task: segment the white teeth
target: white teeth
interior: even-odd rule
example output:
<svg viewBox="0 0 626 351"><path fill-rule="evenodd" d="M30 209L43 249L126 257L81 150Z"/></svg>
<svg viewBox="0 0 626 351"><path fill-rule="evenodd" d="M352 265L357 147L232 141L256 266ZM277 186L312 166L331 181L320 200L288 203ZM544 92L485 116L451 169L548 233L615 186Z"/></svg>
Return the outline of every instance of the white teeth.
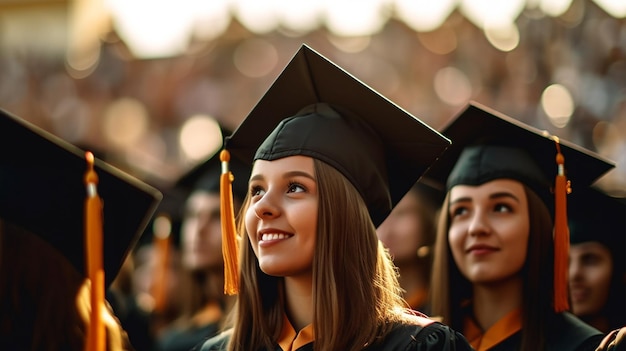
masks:
<svg viewBox="0 0 626 351"><path fill-rule="evenodd" d="M263 234L262 237L262 241L273 240L286 239L288 236L286 234L278 233L270 233L268 234Z"/></svg>

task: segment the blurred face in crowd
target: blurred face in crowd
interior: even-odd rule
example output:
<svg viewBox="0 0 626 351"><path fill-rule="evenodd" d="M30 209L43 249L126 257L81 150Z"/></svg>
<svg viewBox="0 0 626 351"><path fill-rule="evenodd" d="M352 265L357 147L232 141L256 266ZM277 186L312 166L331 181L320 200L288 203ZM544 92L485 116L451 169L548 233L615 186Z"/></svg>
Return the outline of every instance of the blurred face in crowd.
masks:
<svg viewBox="0 0 626 351"><path fill-rule="evenodd" d="M420 208L419 197L415 192L411 191L404 196L381 225L377 229L377 235L384 245L389 251L395 263L413 260L417 257L417 250L424 245L424 224L420 215Z"/></svg>
<svg viewBox="0 0 626 351"><path fill-rule="evenodd" d="M245 223L250 242L259 262L261 270L267 274L277 276L310 276L315 247L318 211L318 190L315 175L313 158L304 156L292 156L272 161L259 160L255 162L250 180L250 203L245 215Z"/></svg>
<svg viewBox="0 0 626 351"><path fill-rule="evenodd" d="M154 300L154 294L158 280L157 271L159 263L162 259L156 249L155 244L148 244L140 247L134 255L134 267L132 279L133 289L139 300L139 303L147 310L151 310ZM166 275L166 296L174 296L179 283L180 269L178 251L175 247L171 246L169 252L169 257ZM166 298L166 301L173 301Z"/></svg>
<svg viewBox="0 0 626 351"><path fill-rule="evenodd" d="M571 245L570 250L569 279L570 294L573 313L580 316L587 316L599 313L607 301L609 293L612 274L612 258L609 249L601 243L590 241Z"/></svg>
<svg viewBox="0 0 626 351"><path fill-rule="evenodd" d="M223 267L221 227L220 212L220 199L219 194L204 192L206 191L196 191L190 195L186 203L186 211L181 230L182 238L182 262L185 267L189 269L220 269Z"/></svg>
<svg viewBox="0 0 626 351"><path fill-rule="evenodd" d="M529 217L527 199L523 185L517 181L506 179L497 179L478 186L458 185L450 189L450 203L449 208L450 226L448 234L449 243L454 259L462 274L474 284L481 284L496 283L510 278L519 274L524 264L528 246L529 230Z"/></svg>

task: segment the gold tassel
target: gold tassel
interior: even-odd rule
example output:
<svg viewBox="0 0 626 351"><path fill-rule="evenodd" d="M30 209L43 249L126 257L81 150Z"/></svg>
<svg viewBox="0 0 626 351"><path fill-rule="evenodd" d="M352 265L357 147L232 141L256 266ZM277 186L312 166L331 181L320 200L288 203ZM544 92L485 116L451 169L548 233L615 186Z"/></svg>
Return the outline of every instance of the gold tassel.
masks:
<svg viewBox="0 0 626 351"><path fill-rule="evenodd" d="M569 310L568 289L569 232L567 214L567 195L570 191L564 168L564 158L561 152L558 137L554 137L557 150L556 161L558 169L555 181L555 186L554 190L555 200L554 245L554 309L557 313Z"/></svg>
<svg viewBox="0 0 626 351"><path fill-rule="evenodd" d="M86 152L87 170L84 176L84 182L86 186L87 196L85 203L85 235L87 272L88 278L91 282L90 296L91 312L89 320L89 325L87 333L86 346L86 351L104 351L106 346L105 341L105 330L102 316L104 305L104 297L105 291L103 263L103 221L102 202L97 192L98 176L94 169L94 155L90 152Z"/></svg>
<svg viewBox="0 0 626 351"><path fill-rule="evenodd" d="M236 295L239 289L238 274L238 240L235 227L235 222L232 187L233 175L229 170L228 163L230 160L230 153L226 150L222 150L220 154L220 160L222 164L222 171L220 179L220 192L222 243L222 248L224 263L224 292L229 295Z"/></svg>

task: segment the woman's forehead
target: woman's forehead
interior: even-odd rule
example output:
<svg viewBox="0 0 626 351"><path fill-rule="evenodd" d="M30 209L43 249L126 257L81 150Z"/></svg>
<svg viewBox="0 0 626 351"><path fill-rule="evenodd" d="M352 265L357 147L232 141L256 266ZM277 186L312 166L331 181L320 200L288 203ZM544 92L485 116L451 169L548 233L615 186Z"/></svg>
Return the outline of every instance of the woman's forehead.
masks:
<svg viewBox="0 0 626 351"><path fill-rule="evenodd" d="M266 175L286 173L293 174L295 175L301 173L307 174L313 177L315 175L313 158L309 156L297 155L295 156L290 156L269 161L260 159L255 161L252 169L251 180Z"/></svg>

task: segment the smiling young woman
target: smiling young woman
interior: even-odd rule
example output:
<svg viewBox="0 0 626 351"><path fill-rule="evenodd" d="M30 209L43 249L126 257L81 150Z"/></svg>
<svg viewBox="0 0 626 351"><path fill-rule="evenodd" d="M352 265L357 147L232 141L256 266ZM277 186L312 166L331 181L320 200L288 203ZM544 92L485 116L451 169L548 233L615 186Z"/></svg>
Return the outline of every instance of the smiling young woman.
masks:
<svg viewBox="0 0 626 351"><path fill-rule="evenodd" d="M555 223L563 219L564 202L558 202L556 196L565 194L566 189L556 189L554 183L558 167L556 161L564 159L568 177L579 187L584 187L611 168L611 164L572 144L549 137L531 127L477 104L473 103L446 127L442 133L453 140L453 145L429 171L428 175L445 183L448 191L441 213L437 236L431 296L432 313L463 333L476 350L595 350L603 334L567 312L567 279L558 274L567 272L567 251L556 250L559 245L568 244L567 237L560 237ZM557 266L566 271L560 273Z"/></svg>
<svg viewBox="0 0 626 351"><path fill-rule="evenodd" d="M239 224L241 254L238 261L239 273L228 287L238 287L237 301L232 320L232 329L206 342L202 350L423 350L470 350L469 345L462 335L442 324L409 310L402 297L393 263L377 237L375 229L427 168L450 143L445 138L304 45L225 145L234 155L254 163L249 183L249 193L242 210L245 218Z"/></svg>

